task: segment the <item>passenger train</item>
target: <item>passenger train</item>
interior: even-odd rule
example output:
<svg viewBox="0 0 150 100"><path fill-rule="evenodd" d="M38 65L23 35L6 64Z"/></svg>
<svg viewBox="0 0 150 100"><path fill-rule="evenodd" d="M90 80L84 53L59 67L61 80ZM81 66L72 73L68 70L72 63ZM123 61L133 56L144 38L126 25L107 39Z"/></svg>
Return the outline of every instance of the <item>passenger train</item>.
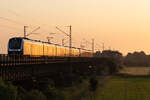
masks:
<svg viewBox="0 0 150 100"><path fill-rule="evenodd" d="M79 48L72 47L71 50L71 56L69 52L70 48L67 46L62 46L57 44L53 44L46 42L39 41L35 40L33 40L26 38L18 37L14 37L10 39L8 43L8 54L20 55L27 56L46 56L53 57L51 56L60 57L71 57L69 56L74 57L92 57L93 55L92 51L90 50L83 49Z"/></svg>

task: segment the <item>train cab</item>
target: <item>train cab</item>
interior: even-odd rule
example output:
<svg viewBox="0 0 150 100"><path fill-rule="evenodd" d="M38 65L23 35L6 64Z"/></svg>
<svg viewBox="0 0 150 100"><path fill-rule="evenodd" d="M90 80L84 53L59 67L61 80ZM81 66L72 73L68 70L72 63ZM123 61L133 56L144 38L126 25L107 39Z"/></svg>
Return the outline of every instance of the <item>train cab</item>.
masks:
<svg viewBox="0 0 150 100"><path fill-rule="evenodd" d="M23 49L22 45L23 39L18 37L14 37L16 38L11 38L8 43L8 54L16 54L23 55Z"/></svg>

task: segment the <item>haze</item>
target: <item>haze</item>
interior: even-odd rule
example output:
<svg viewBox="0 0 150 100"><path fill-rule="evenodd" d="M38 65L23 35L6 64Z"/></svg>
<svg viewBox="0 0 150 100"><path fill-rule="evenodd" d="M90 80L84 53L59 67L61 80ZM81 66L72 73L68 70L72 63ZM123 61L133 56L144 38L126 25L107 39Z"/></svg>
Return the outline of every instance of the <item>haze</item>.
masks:
<svg viewBox="0 0 150 100"><path fill-rule="evenodd" d="M101 45L99 46L96 45L96 50L98 49L102 50L102 43L106 44L105 45L105 49L112 48L110 49L118 50L124 54L128 52L139 51L143 50L148 54L150 53L150 49L149 45L150 41L150 28L149 30L150 24L150 0L0 0L0 41L0 52L7 53L7 43L10 37L19 36L23 36L23 25L29 26L26 32L30 32L40 25L41 29L37 31L38 35L32 35L28 38L35 39L39 39L45 41L47 36L49 36L49 33L53 32L58 33L52 37L55 37L51 42L61 43L62 38L68 38L64 35L60 33L62 32L57 31L55 27L58 26L64 31L68 32L68 28L64 26L72 25L73 33L73 46L79 47L81 42L84 38L90 41L94 37L96 44ZM90 45L85 48L91 49Z"/></svg>

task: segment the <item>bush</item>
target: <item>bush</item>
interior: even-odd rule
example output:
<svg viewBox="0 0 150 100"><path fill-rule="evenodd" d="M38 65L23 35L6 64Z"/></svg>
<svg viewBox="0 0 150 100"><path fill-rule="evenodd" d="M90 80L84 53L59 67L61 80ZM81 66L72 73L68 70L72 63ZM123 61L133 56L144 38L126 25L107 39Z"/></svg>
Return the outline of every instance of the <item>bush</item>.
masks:
<svg viewBox="0 0 150 100"><path fill-rule="evenodd" d="M33 91L29 92L27 99L28 100L47 100L46 96L41 92L37 90L31 90Z"/></svg>
<svg viewBox="0 0 150 100"><path fill-rule="evenodd" d="M0 78L0 100L47 100L46 96L41 92L37 90L32 90L32 91L28 93L26 90L21 87L18 87L18 88L11 84L12 83L6 83L8 84L4 83L5 82L1 79L3 78Z"/></svg>
<svg viewBox="0 0 150 100"><path fill-rule="evenodd" d="M18 99L21 100L27 100L28 94L28 92L23 88L19 86L18 89Z"/></svg>
<svg viewBox="0 0 150 100"><path fill-rule="evenodd" d="M96 78L95 77L91 77L89 81L90 84L89 89L90 91L95 92L97 88L98 82Z"/></svg>
<svg viewBox="0 0 150 100"><path fill-rule="evenodd" d="M0 100L16 100L18 96L17 87L14 86L10 83L6 84L3 82L1 78L0 79Z"/></svg>
<svg viewBox="0 0 150 100"><path fill-rule="evenodd" d="M44 93L47 97L47 100L66 100L65 97L64 93L60 91L53 87L48 86L48 87L44 92Z"/></svg>

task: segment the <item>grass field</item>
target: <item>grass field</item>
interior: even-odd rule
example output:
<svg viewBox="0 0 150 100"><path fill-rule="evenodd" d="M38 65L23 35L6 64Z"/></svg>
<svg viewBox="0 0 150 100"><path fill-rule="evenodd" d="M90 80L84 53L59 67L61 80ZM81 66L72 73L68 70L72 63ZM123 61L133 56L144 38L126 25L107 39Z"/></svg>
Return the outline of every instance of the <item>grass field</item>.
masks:
<svg viewBox="0 0 150 100"><path fill-rule="evenodd" d="M96 100L150 100L150 76L148 76L150 69L150 68L145 68L135 67L133 68L128 68L124 69L121 73L125 74L123 75L113 76L103 87L98 89L96 93ZM137 74L136 72L137 69Z"/></svg>
<svg viewBox="0 0 150 100"><path fill-rule="evenodd" d="M119 72L123 74L134 75L149 75L150 73L150 67L125 67L124 69Z"/></svg>

